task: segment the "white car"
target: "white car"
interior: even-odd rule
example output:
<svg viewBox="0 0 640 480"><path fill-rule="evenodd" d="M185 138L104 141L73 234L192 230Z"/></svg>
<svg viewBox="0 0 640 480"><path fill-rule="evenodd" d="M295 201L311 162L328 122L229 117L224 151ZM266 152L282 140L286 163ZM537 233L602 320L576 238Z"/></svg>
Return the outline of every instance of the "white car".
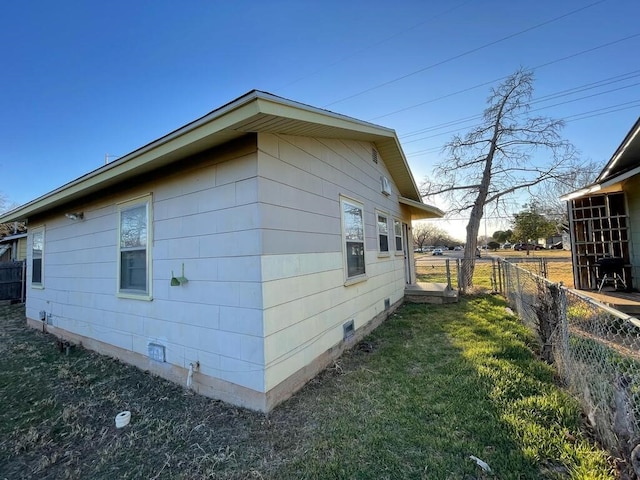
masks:
<svg viewBox="0 0 640 480"><path fill-rule="evenodd" d="M443 255L443 250L439 248L437 248L433 250L432 255Z"/></svg>

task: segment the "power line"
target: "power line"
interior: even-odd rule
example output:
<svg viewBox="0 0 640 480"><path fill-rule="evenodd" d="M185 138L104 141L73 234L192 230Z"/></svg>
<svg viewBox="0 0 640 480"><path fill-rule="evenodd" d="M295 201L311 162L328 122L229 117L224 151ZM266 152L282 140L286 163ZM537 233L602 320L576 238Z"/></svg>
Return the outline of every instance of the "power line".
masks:
<svg viewBox="0 0 640 480"><path fill-rule="evenodd" d="M597 0L597 1L569 12L520 31L506 36L499 39L448 58L391 80L382 83L359 92L324 105L325 108L362 95L369 92L383 87L407 78L452 61L466 56L523 34L532 31L570 16L604 2L606 0Z"/></svg>
<svg viewBox="0 0 640 480"><path fill-rule="evenodd" d="M286 88L312 76L316 75L324 70L331 68L372 48L376 47L402 35L421 26L445 15L472 2L474 0L467 0L439 14L435 15L424 21L420 22L373 43L344 56L337 60L314 71L298 78L276 89L277 90Z"/></svg>
<svg viewBox="0 0 640 480"><path fill-rule="evenodd" d="M608 85L640 76L640 70L633 71L611 77L557 92L538 98L530 102L531 105L567 96L584 91ZM419 134L437 130L459 124L482 118L483 114L478 114L471 116L446 122L410 132L399 136L402 139L414 136ZM603 93L608 93L615 90L609 90Z"/></svg>
<svg viewBox="0 0 640 480"><path fill-rule="evenodd" d="M640 81L633 84L608 90L561 102L530 110L530 112L535 112L562 105L606 94L635 86L640 85ZM472 117L468 117L459 121L453 121L443 125L443 126L432 127L423 131L423 133L436 130L460 123L464 123L472 119L481 118L482 115ZM455 129L415 139L403 142L406 144L413 143L443 135L460 131L460 129ZM571 94L562 94L564 95L551 96L543 101L548 101L556 98L560 98ZM473 128L483 125L481 124L476 124L467 128Z"/></svg>
<svg viewBox="0 0 640 480"><path fill-rule="evenodd" d="M636 108L640 107L640 99L630 101L605 107L560 118L568 123L589 118L605 115L632 108ZM413 152L405 154L408 157L415 156L420 154L429 153L435 153L442 150L442 147L434 147ZM428 137L424 137L423 139L431 138L457 132L458 130L451 131L433 135ZM408 144L413 142L404 142Z"/></svg>
<svg viewBox="0 0 640 480"><path fill-rule="evenodd" d="M385 114L367 119L373 121L410 110L416 108L432 103L464 93L486 86L493 84L508 78L509 74L492 80L488 81L454 92L447 94L425 101L402 108ZM532 67L531 70L535 71L545 67L571 59L579 56L629 40L636 37L640 36L640 32L611 42L606 43L584 50Z"/></svg>

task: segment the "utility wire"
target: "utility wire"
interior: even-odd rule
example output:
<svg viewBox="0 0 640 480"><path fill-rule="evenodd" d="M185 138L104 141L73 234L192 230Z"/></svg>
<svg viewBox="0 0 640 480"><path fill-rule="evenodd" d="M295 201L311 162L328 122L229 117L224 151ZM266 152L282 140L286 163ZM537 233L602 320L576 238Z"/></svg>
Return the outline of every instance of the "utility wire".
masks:
<svg viewBox="0 0 640 480"><path fill-rule="evenodd" d="M369 88L359 92L324 105L323 108L325 108L362 95L372 91L397 82L441 65L445 64L505 41L542 27L573 15L604 2L606 0L599 0L569 12L520 31L506 36L499 39L448 58L404 75Z"/></svg>
<svg viewBox="0 0 640 480"><path fill-rule="evenodd" d="M535 112L558 106L594 97L640 85L640 81L632 84L596 93L549 105L530 110L529 112ZM427 139L443 135L460 131L460 129L454 129L456 130L451 130L410 140L402 142L405 144L413 143ZM467 119L463 119L462 124L472 118L480 118L482 115L475 117L470 117ZM482 125L482 123L478 123L467 128L475 128ZM544 101L548 101L561 97L553 97ZM444 127L434 128L431 131L439 129ZM455 121L450 124L455 125Z"/></svg>
<svg viewBox="0 0 640 480"><path fill-rule="evenodd" d="M604 79L546 95L538 98L530 102L530 105L533 105L559 98L565 97L571 95L596 88L631 79L640 76L640 70L633 71L611 77ZM425 133L465 123L482 118L482 114L475 115L450 121L413 131L399 136L400 139L403 139ZM605 91L605 93L617 90L616 89Z"/></svg>
<svg viewBox="0 0 640 480"><path fill-rule="evenodd" d="M314 71L300 77L278 88L277 90L283 89L295 84L309 77L316 75L324 70L331 68L372 48L376 47L402 35L423 25L446 15L459 8L460 8L473 1L474 0L467 0L439 14L437 14L424 21L420 22L393 34L369 45L361 48L351 53L344 56L337 60Z"/></svg>
<svg viewBox="0 0 640 480"><path fill-rule="evenodd" d="M640 107L640 99L636 99L631 101L605 107L564 117L562 119L567 123L600 116L621 111ZM415 156L426 153L435 153L442 150L443 147L432 147L432 148L415 151L406 154L407 157ZM451 131L424 138L430 138L456 132L460 130ZM404 142L408 144L412 142Z"/></svg>
<svg viewBox="0 0 640 480"><path fill-rule="evenodd" d="M368 119L368 121L373 121L400 113L429 104L464 93L499 82L509 77L508 75L491 80L454 92L447 94L425 101L402 108L385 114L374 117ZM606 43L569 55L532 67L531 70L535 71L545 67L571 59L619 43L629 40L636 37L640 36L640 32L617 40Z"/></svg>

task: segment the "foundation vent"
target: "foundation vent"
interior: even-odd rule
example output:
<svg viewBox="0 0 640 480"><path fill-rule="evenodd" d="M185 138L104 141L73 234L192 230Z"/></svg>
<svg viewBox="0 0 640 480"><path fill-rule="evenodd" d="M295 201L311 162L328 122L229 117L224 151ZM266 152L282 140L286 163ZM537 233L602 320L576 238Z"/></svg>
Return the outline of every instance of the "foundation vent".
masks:
<svg viewBox="0 0 640 480"><path fill-rule="evenodd" d="M347 340L352 337L355 333L354 321L353 319L343 324L343 340Z"/></svg>
<svg viewBox="0 0 640 480"><path fill-rule="evenodd" d="M390 299L388 298L384 300L384 307L385 311L390 309Z"/></svg>
<svg viewBox="0 0 640 480"><path fill-rule="evenodd" d="M160 362L165 362L165 346L153 343L148 343L148 356L153 360Z"/></svg>

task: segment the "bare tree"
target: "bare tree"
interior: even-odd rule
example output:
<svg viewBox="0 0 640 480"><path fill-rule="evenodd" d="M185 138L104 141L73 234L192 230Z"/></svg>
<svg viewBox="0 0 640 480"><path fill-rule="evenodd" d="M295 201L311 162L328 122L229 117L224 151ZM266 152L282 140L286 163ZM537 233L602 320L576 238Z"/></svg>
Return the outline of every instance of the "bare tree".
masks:
<svg viewBox="0 0 640 480"><path fill-rule="evenodd" d="M531 192L532 187L566 173L563 168L576 156L572 145L560 137L563 121L528 115L533 91L533 73L520 69L510 76L500 85L492 90L487 100L488 107L484 111L482 123L463 136L457 135L443 148L448 154L446 159L436 166L432 179L426 178L421 190L425 197L443 195L450 203L449 213L454 214L470 210L470 217L466 229L465 259L462 266L462 290L471 287L474 268L478 233L482 218L488 208L500 210L513 201L514 195L524 190Z"/></svg>
<svg viewBox="0 0 640 480"><path fill-rule="evenodd" d="M0 238L10 235L26 231L26 225L21 222L13 222L11 223L0 224ZM0 193L0 213L4 213L12 208L12 205L8 201L4 194Z"/></svg>
<svg viewBox="0 0 640 480"><path fill-rule="evenodd" d="M444 245L449 246L457 242L443 229L433 224L425 222L420 222L413 225L412 229L414 241L415 244L421 249L426 246Z"/></svg>

